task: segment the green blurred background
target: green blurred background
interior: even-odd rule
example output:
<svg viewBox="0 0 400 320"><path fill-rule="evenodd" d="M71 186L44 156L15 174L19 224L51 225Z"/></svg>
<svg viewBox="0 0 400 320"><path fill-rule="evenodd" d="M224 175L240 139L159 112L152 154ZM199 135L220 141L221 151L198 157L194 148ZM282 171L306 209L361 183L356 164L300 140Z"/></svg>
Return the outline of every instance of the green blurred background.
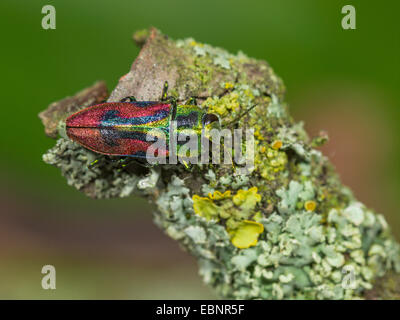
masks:
<svg viewBox="0 0 400 320"><path fill-rule="evenodd" d="M248 1L197 1L67 0L2 0L0 4L1 60L1 98L0 219L0 298L106 298L135 299L214 298L213 293L200 281L195 261L152 224L151 217L152 207L143 200L136 198L117 200L91 200L67 185L57 169L43 163L40 156L55 143L45 136L37 114L50 103L72 94L104 78L111 90L129 69L138 52L131 39L134 30L155 26L173 38L191 37L236 52L240 49L250 56L267 60L284 80L287 88L287 100L296 119L305 121L306 127L312 135L325 128L332 139L322 150L332 159L346 184L352 188L359 199L385 215L398 238L400 234L399 192L400 182L399 122L400 118L400 24L398 16L400 6L398 1L321 1L314 0ZM41 289L41 267L47 264L55 265L57 272L57 290ZM341 8L348 3L354 5L357 13L357 30L341 29ZM48 4L55 5L57 30L42 30L41 25L41 8Z"/></svg>

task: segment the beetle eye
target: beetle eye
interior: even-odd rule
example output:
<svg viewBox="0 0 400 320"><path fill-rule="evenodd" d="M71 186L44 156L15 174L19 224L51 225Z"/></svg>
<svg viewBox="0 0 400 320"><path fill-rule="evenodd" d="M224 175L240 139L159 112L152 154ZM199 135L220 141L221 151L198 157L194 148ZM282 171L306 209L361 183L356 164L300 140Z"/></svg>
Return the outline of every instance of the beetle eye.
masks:
<svg viewBox="0 0 400 320"><path fill-rule="evenodd" d="M219 124L219 117L214 114L208 113L210 114L205 114L202 119L202 123L204 127L205 126L215 122L218 122Z"/></svg>

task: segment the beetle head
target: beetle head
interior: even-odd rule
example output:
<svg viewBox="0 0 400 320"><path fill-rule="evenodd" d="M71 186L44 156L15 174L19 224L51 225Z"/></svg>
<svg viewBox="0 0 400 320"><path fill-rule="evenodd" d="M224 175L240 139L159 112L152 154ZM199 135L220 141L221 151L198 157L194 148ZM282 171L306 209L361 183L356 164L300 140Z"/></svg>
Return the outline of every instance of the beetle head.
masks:
<svg viewBox="0 0 400 320"><path fill-rule="evenodd" d="M218 116L212 113L205 113L202 118L202 122L203 128L216 128L220 127L220 120Z"/></svg>

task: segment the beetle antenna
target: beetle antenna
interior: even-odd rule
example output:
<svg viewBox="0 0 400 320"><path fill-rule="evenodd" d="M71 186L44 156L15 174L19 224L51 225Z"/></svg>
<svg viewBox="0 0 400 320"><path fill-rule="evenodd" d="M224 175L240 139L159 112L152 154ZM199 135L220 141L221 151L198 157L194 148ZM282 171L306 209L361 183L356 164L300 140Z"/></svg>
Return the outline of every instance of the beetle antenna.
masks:
<svg viewBox="0 0 400 320"><path fill-rule="evenodd" d="M254 105L249 108L244 112L230 122L229 122L225 125L228 126L234 124L235 124L244 116L257 106L257 104Z"/></svg>

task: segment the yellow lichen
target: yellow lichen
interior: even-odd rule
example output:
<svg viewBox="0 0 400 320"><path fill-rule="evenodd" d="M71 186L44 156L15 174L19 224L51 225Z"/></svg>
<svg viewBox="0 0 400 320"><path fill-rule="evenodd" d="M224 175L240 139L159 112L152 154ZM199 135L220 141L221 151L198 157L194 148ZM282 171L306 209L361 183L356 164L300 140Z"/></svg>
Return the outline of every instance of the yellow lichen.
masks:
<svg viewBox="0 0 400 320"><path fill-rule="evenodd" d="M233 201L236 206L240 206L243 209L251 210L255 207L256 203L261 201L261 195L257 193L258 191L257 187L253 187L247 190L239 190L236 195L233 196Z"/></svg>
<svg viewBox="0 0 400 320"><path fill-rule="evenodd" d="M234 88L234 84L230 83L231 82L226 82L225 85L225 89L230 89Z"/></svg>
<svg viewBox="0 0 400 320"><path fill-rule="evenodd" d="M219 220L218 217L219 210L218 206L214 204L212 200L206 197L201 197L197 195L193 195L192 199L193 201L193 207L196 214L207 219L208 220Z"/></svg>
<svg viewBox="0 0 400 320"><path fill-rule="evenodd" d="M271 146L273 149L278 150L282 147L283 144L281 140L277 140L273 142Z"/></svg>
<svg viewBox="0 0 400 320"><path fill-rule="evenodd" d="M232 92L230 93L225 95L221 98L209 98L204 102L203 106L205 106L209 108L209 112L214 113L215 113L221 116L225 116L233 112L235 112L239 110L240 106L238 100L239 96L237 92Z"/></svg>
<svg viewBox="0 0 400 320"><path fill-rule="evenodd" d="M258 171L263 178L267 180L273 180L276 178L276 174L284 170L287 162L287 156L285 152L278 150L273 149L270 147L264 149L262 145L259 152L255 156L255 166Z"/></svg>
<svg viewBox="0 0 400 320"><path fill-rule="evenodd" d="M197 46L202 47L205 45L202 43L197 42L193 40L188 44L191 46Z"/></svg>
<svg viewBox="0 0 400 320"><path fill-rule="evenodd" d="M252 100L254 99L254 96L251 90L247 89L242 92L246 95L246 96Z"/></svg>
<svg viewBox="0 0 400 320"><path fill-rule="evenodd" d="M262 213L260 212L262 211L260 211L256 212L253 216L253 220L257 222L260 222L263 217Z"/></svg>
<svg viewBox="0 0 400 320"><path fill-rule="evenodd" d="M306 201L304 205L304 208L308 211L314 211L316 208L316 202L311 200L307 201Z"/></svg>
<svg viewBox="0 0 400 320"><path fill-rule="evenodd" d="M209 193L208 196L210 199L215 200L220 200L231 197L231 192L232 191L228 190L223 193L217 190L213 192L215 193Z"/></svg>
<svg viewBox="0 0 400 320"><path fill-rule="evenodd" d="M240 222L236 228L230 232L231 236L231 240L232 244L238 248L243 249L248 248L257 244L258 238L260 234L265 230L262 224L254 221L245 220Z"/></svg>
<svg viewBox="0 0 400 320"><path fill-rule="evenodd" d="M255 211L256 204L261 201L261 196L258 192L257 187L253 187L247 190L239 190L233 197L230 190L223 192L217 190L212 193L210 192L207 197L203 197L196 195L192 196L193 202L193 207L196 214L209 220L213 220L217 222L221 219L225 221L226 229L231 236L232 243L239 248L245 248L257 244L258 235L263 231L263 227L259 222L263 216L260 211Z"/></svg>

